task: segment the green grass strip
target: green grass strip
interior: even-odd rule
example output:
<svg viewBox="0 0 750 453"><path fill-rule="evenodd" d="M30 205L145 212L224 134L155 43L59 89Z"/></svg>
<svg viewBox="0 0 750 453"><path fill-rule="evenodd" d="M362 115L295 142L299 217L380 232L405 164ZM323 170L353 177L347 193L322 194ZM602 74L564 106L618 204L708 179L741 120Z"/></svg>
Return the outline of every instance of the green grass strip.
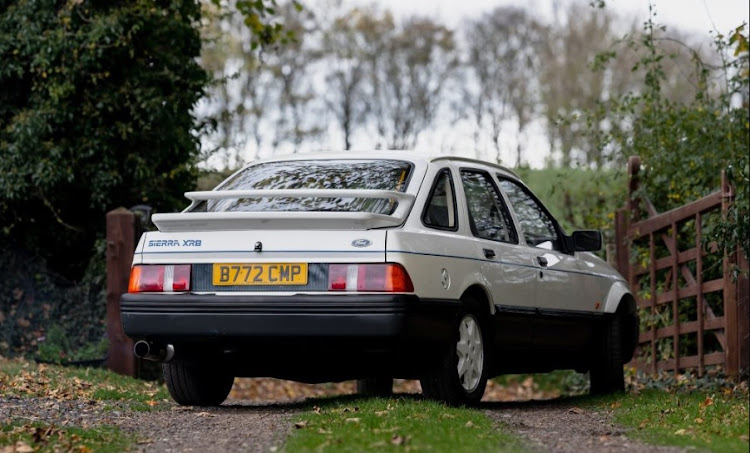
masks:
<svg viewBox="0 0 750 453"><path fill-rule="evenodd" d="M135 438L124 433L115 427L105 426L86 428L67 427L63 428L39 423L23 423L19 421L15 421L0 425L0 451L5 446L14 446L17 451L53 452L66 451L108 453L115 453L125 451L132 447L135 443Z"/></svg>
<svg viewBox="0 0 750 453"><path fill-rule="evenodd" d="M633 429L628 436L640 439L650 444L697 448L717 452L748 452L748 423L749 419L747 393L715 392L669 393L662 390L646 390L638 394L632 394L595 398L585 398L584 401L600 410L613 411L615 422Z"/></svg>
<svg viewBox="0 0 750 453"><path fill-rule="evenodd" d="M441 403L410 396L402 396L390 398L371 398L348 396L319 400L294 419L296 428L285 444L285 450L289 452L319 451L334 452L402 451L429 451L474 452L481 451L514 452L525 451L519 439L506 432L480 411L467 408L453 408Z"/></svg>

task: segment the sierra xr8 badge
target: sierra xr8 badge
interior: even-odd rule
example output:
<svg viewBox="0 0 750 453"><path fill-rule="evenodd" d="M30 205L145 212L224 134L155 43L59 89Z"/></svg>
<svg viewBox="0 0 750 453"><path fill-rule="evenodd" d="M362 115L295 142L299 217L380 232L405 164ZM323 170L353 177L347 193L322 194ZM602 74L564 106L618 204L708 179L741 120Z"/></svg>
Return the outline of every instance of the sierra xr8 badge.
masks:
<svg viewBox="0 0 750 453"><path fill-rule="evenodd" d="M201 240L191 239L182 240L182 244L177 240L149 240L147 246L150 247L199 247L203 244Z"/></svg>

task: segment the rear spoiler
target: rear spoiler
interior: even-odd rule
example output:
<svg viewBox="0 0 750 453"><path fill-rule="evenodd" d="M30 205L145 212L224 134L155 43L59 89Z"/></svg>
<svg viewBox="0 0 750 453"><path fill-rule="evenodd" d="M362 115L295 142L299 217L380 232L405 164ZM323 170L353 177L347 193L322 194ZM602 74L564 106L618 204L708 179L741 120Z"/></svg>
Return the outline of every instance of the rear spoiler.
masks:
<svg viewBox="0 0 750 453"><path fill-rule="evenodd" d="M211 230L272 229L367 229L398 226L404 222L414 202L415 195L396 191L378 190L325 189L281 189L277 190L250 190L204 191L188 192L184 195L192 201L191 205L181 213L154 214L152 220L159 230L167 232ZM304 211L221 212L191 212L199 203L203 201L242 198L358 198L394 200L398 202L396 210L390 215L365 212Z"/></svg>

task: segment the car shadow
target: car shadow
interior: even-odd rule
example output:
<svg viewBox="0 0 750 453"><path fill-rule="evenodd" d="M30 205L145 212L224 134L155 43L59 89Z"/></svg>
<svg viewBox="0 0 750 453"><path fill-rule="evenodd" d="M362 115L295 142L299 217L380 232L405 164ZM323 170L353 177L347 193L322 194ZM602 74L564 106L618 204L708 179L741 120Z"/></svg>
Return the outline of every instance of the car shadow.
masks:
<svg viewBox="0 0 750 453"><path fill-rule="evenodd" d="M214 412L228 412L233 411L256 412L279 411L300 412L317 408L323 408L345 406L352 406L356 407L357 403L374 398L372 397L354 394L313 397L308 397L292 401L267 401L231 399L225 402L221 406L204 408L194 406L192 410ZM587 395L577 395L575 396L563 396L546 399L539 399L504 401L483 401L471 407L481 410L501 411L505 409L520 408L531 408L575 406L591 398ZM392 399L407 401L422 401L426 399L421 394L409 393L398 393L383 400Z"/></svg>

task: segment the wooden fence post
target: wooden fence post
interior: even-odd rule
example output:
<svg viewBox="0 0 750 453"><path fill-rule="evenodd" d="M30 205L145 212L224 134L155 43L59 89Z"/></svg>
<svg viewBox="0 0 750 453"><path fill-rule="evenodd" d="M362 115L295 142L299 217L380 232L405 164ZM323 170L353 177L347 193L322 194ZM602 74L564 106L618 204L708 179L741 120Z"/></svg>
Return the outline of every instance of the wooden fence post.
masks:
<svg viewBox="0 0 750 453"><path fill-rule="evenodd" d="M615 265L620 274L628 281L630 281L629 270L629 265L630 245L628 236L629 220L629 213L627 208L620 208L615 211Z"/></svg>
<svg viewBox="0 0 750 453"><path fill-rule="evenodd" d="M133 341L124 334L120 316L120 296L127 292L130 271L135 243L135 226L136 216L127 209L121 207L107 213L106 218L106 229L107 251L106 255L107 275L107 328L109 343L109 350L107 367L118 373L135 377L137 373L137 366L136 359L133 353Z"/></svg>
<svg viewBox="0 0 750 453"><path fill-rule="evenodd" d="M627 206L630 213L630 221L633 222L640 220L639 203L639 199L634 197L634 193L639 189L639 175L641 164L640 156L629 156L627 167L628 175L628 193Z"/></svg>
<svg viewBox="0 0 750 453"><path fill-rule="evenodd" d="M723 284L726 344L726 371L729 376L739 376L740 342L738 327L738 290L737 283L732 276L734 268L737 264L737 255L736 250L725 250L723 262L724 283ZM734 195L732 187L729 183L724 170L721 175L722 207L722 218L725 219L733 202Z"/></svg>
<svg viewBox="0 0 750 453"><path fill-rule="evenodd" d="M737 246L737 258L738 266L742 271L736 282L737 286L736 294L737 298L737 333L739 344L738 351L739 355L738 364L738 369L740 376L747 378L750 371L750 281L748 278L748 261L745 257L741 248Z"/></svg>

